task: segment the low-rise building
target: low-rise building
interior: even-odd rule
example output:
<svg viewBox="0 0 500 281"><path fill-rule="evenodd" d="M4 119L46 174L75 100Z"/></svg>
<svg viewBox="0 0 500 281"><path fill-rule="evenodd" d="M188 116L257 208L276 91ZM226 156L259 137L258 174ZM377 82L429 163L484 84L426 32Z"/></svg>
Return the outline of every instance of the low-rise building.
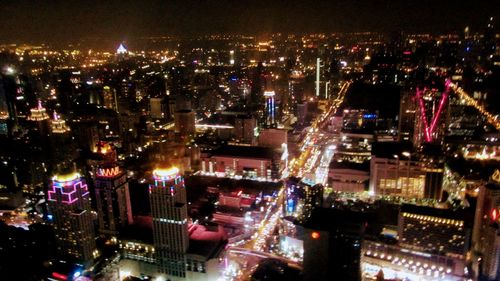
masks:
<svg viewBox="0 0 500 281"><path fill-rule="evenodd" d="M213 150L209 154L202 158L201 167L202 174L215 175L221 177L225 177L244 178L269 181L279 179L281 172L284 167L283 151L280 149L275 149L263 147L251 146L240 146L226 145Z"/></svg>

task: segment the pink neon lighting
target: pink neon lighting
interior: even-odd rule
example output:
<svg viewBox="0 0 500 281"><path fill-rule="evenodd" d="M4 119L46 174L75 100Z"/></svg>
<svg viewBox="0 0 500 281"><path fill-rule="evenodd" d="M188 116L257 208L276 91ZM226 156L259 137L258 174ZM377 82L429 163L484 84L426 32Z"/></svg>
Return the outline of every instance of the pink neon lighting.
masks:
<svg viewBox="0 0 500 281"><path fill-rule="evenodd" d="M437 123L440 118L444 106L447 100L449 94L451 82L450 80L446 80L445 85L445 90L442 95L440 100L439 105L437 110L433 116L430 127L426 116L422 93L426 91L425 87L424 90L416 89L416 95L418 100L421 113L421 117L424 124L424 135L426 142L431 142L433 139L433 135L435 131Z"/></svg>
<svg viewBox="0 0 500 281"><path fill-rule="evenodd" d="M82 181L76 180L65 182L60 182L54 181L52 186L52 190L48 190L48 200L53 201L57 201L56 194L61 194L61 202L67 204L72 204L78 200L78 196L75 195L78 190L82 190L82 197L87 196L89 193L87 185L82 183Z"/></svg>
<svg viewBox="0 0 500 281"><path fill-rule="evenodd" d="M63 280L67 280L67 276L66 275L55 272L52 272L52 277L57 278Z"/></svg>
<svg viewBox="0 0 500 281"><path fill-rule="evenodd" d="M431 140L428 130L427 117L426 119L425 108L423 102L422 95L421 97L422 91L418 88L417 87L416 92L417 98L419 102L419 106L421 111L422 119L424 123L424 136L427 142L430 142ZM424 90L425 92L425 89Z"/></svg>
<svg viewBox="0 0 500 281"><path fill-rule="evenodd" d="M450 89L448 81L450 80L447 80L446 87L445 91L444 91L439 104L437 112L432 121L431 126L429 131L432 133L434 132L438 119L439 119L442 112L443 107L446 102L449 92Z"/></svg>

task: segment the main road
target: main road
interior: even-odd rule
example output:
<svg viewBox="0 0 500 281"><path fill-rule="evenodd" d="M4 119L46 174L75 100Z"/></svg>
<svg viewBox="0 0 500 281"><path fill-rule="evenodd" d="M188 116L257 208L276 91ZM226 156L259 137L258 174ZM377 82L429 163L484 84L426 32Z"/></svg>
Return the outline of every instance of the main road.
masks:
<svg viewBox="0 0 500 281"><path fill-rule="evenodd" d="M312 122L311 126L307 129L307 133L300 145L301 154L296 158L291 160L289 175L300 177L314 177L315 170L319 163L325 161L319 156L324 155L324 149L333 148L330 146L326 146L322 147L325 141L323 129L328 123L331 116L336 113L341 104L344 102L345 96L349 88L352 84L352 81L345 81L341 87L337 96L329 105L328 109L320 115ZM316 179L310 179L314 181Z"/></svg>
<svg viewBox="0 0 500 281"><path fill-rule="evenodd" d="M292 160L289 166L289 170L284 173L287 176L296 176L300 177L311 174L316 173L318 176L319 183L325 183L328 171L327 168L333 154L334 147L330 144L330 139L324 135L323 130L331 116L337 112L338 108L344 101L345 95L352 83L351 81L345 81L342 86L336 98L329 102L327 110L320 115L316 117L309 128L305 137L301 143L301 153L296 159ZM267 240L271 238L282 214L282 202L284 195L284 187L282 187L273 201L266 208L263 220L256 226L256 230L251 240L240 246L234 246L230 245L227 250L233 261L242 260L237 256L244 256L246 264L237 271L234 266L227 266L222 277L218 280L244 280L248 278L256 268L259 260L263 258L275 258L287 262L290 266L300 267L297 262L269 253L266 244ZM252 263L247 263L254 258Z"/></svg>

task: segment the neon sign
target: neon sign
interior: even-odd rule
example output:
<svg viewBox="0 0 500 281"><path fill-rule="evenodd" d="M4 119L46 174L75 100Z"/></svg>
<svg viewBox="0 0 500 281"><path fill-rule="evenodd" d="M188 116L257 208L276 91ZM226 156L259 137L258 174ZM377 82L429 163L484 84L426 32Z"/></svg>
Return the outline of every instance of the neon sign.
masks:
<svg viewBox="0 0 500 281"><path fill-rule="evenodd" d="M116 176L120 174L121 171L120 170L119 166L115 166L117 167L107 168L99 168L97 171L97 176L100 177L111 178Z"/></svg>
<svg viewBox="0 0 500 281"><path fill-rule="evenodd" d="M55 176L53 179L52 189L48 191L48 201L57 201L57 194L60 194L61 202L67 204L72 204L78 200L78 191L81 191L83 197L89 195L88 186L81 181L78 173L74 173L69 175L63 176Z"/></svg>

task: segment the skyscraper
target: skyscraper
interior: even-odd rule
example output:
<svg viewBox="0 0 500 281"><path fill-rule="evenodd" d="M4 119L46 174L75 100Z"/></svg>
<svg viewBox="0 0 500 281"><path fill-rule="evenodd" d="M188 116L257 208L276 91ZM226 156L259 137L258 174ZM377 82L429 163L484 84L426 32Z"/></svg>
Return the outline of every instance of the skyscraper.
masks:
<svg viewBox="0 0 500 281"><path fill-rule="evenodd" d="M56 166L72 166L72 162L76 157L77 152L74 143L71 138L70 129L65 122L55 111L53 115L54 115L50 125L50 144L51 148L50 149L51 159L49 167L49 172L55 170Z"/></svg>
<svg viewBox="0 0 500 281"><path fill-rule="evenodd" d="M175 167L166 169L160 168L153 171L153 178L154 182L149 186L151 213L153 221L153 234L157 265L159 273L167 274L167 276L186 278L186 255L189 244L188 225L187 220L188 216L187 211L186 192L183 178L179 173L179 169Z"/></svg>
<svg viewBox="0 0 500 281"><path fill-rule="evenodd" d="M418 106L416 110L414 137L414 144L418 146L423 143L442 143L446 130L446 124L447 122L446 118L448 107L448 97L451 91L448 80L444 86L444 90L441 91L436 88L427 89L427 88L422 89L418 88L416 90L416 102Z"/></svg>
<svg viewBox="0 0 500 281"><path fill-rule="evenodd" d="M266 100L266 104L265 108L266 110L265 123L266 127L273 128L277 127L276 117L275 110L276 110L275 105L275 92L273 91L264 91L264 96Z"/></svg>
<svg viewBox="0 0 500 281"><path fill-rule="evenodd" d="M96 250L95 239L88 188L80 174L74 171L65 171L54 176L52 180L52 184L49 188L47 195L49 211L49 218L52 216L58 251L61 255L73 260L85 263L89 263L97 254Z"/></svg>
<svg viewBox="0 0 500 281"><path fill-rule="evenodd" d="M27 119L34 122L36 122L40 135L45 137L48 133L49 127L49 120L48 122L49 117L47 113L45 108L42 105L40 100L39 99L37 106L37 107L30 109L30 115Z"/></svg>
<svg viewBox="0 0 500 281"><path fill-rule="evenodd" d="M14 75L13 77L14 70L10 67L8 67L6 73L0 76L0 105L1 111L0 117L7 127L7 136L12 137L13 133L17 130L18 120L18 116L16 106L16 99L17 85ZM1 126L4 127L4 125Z"/></svg>
<svg viewBox="0 0 500 281"><path fill-rule="evenodd" d="M126 172L120 168L116 161L116 154L114 149L108 144L102 144L99 148L98 154L101 154L103 159L97 167L94 182L99 225L99 233L106 235L118 235L120 228L132 223L132 212L130 199L129 188Z"/></svg>
<svg viewBox="0 0 500 281"><path fill-rule="evenodd" d="M473 244L475 252L480 255L474 260L478 262L477 268L478 275L485 277L485 280L498 280L500 277L500 232L499 228L500 220L500 171L497 169L491 178L490 182L480 188L477 201L473 235Z"/></svg>
<svg viewBox="0 0 500 281"><path fill-rule="evenodd" d="M361 246L364 236L366 224L371 219L368 214L354 211L325 208L316 208L304 224L305 231L304 236L304 280L344 280L354 281L361 280L360 264Z"/></svg>

